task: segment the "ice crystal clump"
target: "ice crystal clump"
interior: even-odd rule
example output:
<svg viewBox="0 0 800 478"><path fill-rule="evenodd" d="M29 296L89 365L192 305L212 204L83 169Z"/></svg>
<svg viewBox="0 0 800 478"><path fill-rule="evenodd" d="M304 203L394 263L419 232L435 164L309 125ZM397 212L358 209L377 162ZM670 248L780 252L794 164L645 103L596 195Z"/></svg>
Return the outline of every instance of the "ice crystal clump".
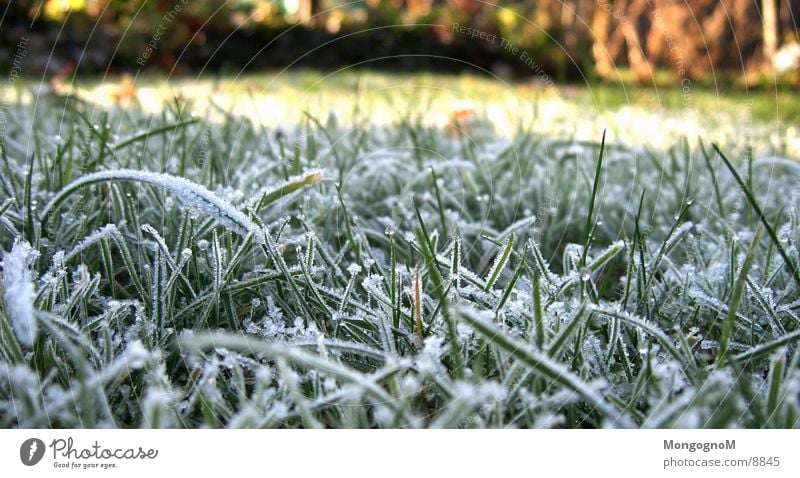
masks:
<svg viewBox="0 0 800 478"><path fill-rule="evenodd" d="M38 252L33 250L28 242L20 241L14 244L10 252L3 254L3 280L4 296L8 312L15 335L20 342L27 346L32 346L38 334L38 325L33 303L35 292L30 268L31 264L38 256Z"/></svg>

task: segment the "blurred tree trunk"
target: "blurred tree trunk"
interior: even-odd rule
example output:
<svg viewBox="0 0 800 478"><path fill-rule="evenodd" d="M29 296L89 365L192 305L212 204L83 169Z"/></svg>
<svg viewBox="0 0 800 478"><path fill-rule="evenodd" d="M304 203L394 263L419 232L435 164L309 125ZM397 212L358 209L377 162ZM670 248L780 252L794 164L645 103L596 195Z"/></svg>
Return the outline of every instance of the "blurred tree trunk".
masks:
<svg viewBox="0 0 800 478"><path fill-rule="evenodd" d="M321 0L300 0L299 5L299 10L298 15L300 23L307 25L312 26L315 22L314 16L320 11L320 6Z"/></svg>
<svg viewBox="0 0 800 478"><path fill-rule="evenodd" d="M643 83L651 81L654 69L651 63L643 51L639 28L645 21L651 7L648 2L636 0L621 0L614 2L597 3L592 18L592 33L594 37L592 43L592 55L594 59L596 73L602 77L608 77L611 73L615 66L615 62L624 50L627 55L627 62L637 81Z"/></svg>
<svg viewBox="0 0 800 478"><path fill-rule="evenodd" d="M771 70L776 52L779 46L780 40L779 5L779 0L762 0L763 41L763 45L764 65Z"/></svg>
<svg viewBox="0 0 800 478"><path fill-rule="evenodd" d="M791 32L792 40L796 42L800 42L800 0L781 0L779 7L780 27L782 32L786 32L787 36ZM786 40L789 38L783 38L779 40Z"/></svg>
<svg viewBox="0 0 800 478"><path fill-rule="evenodd" d="M548 32L553 33L554 29L557 24L554 19L558 18L561 5L557 0L537 0L533 16L533 22L541 29Z"/></svg>
<svg viewBox="0 0 800 478"><path fill-rule="evenodd" d="M642 47L640 40L639 26L642 22L642 16L651 8L649 2L633 0L626 2L620 2L620 10L627 12L625 17L620 18L620 25L626 41L629 65L636 79L640 83L646 83L652 81L654 69L651 63L646 56Z"/></svg>
<svg viewBox="0 0 800 478"><path fill-rule="evenodd" d="M577 3L572 0L562 0L560 6L561 8L560 27L562 34L562 45L563 52L557 58L557 77L559 81L565 81L567 73L568 62L575 62L580 54L580 49L578 45L578 36L579 32L577 24Z"/></svg>
<svg viewBox="0 0 800 478"><path fill-rule="evenodd" d="M602 78L607 78L610 74L613 68L613 59L608 49L611 29L611 23L612 17L610 12L602 6L598 5L595 9L592 18L592 24L591 28L593 36L592 47L592 54L594 58L595 66L595 72Z"/></svg>

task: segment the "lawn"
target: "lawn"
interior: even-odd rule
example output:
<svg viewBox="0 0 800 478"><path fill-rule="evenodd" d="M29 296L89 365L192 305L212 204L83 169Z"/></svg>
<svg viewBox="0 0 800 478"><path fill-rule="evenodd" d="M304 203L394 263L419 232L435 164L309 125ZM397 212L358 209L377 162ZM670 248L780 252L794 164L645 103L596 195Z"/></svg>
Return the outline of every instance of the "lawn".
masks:
<svg viewBox="0 0 800 478"><path fill-rule="evenodd" d="M121 98L109 80L80 83L66 92L49 92L33 83L2 94L5 117L0 174L0 247L3 251L3 299L0 303L0 426L7 427L791 427L799 424L800 276L798 266L799 99L784 92L720 93L699 85L686 96L676 89L501 84L475 76L289 73L202 81L141 78L131 98Z"/></svg>

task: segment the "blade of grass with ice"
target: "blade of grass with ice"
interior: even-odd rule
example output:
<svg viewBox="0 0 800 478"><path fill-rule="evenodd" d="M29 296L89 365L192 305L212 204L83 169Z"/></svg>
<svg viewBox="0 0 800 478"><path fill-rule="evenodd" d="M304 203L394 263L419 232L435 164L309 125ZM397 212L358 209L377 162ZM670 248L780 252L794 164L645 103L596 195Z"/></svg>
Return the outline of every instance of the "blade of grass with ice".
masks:
<svg viewBox="0 0 800 478"><path fill-rule="evenodd" d="M459 310L458 317L473 328L487 340L518 359L543 378L575 392L613 424L625 427L634 426L632 422L625 412L618 409L608 402L588 384L568 369L548 356L529 349L529 345L518 341L496 327L488 323L471 310L463 308Z"/></svg>
<svg viewBox="0 0 800 478"><path fill-rule="evenodd" d="M191 351L201 351L219 348L225 348L251 354L255 353L277 358L281 358L300 366L330 374L355 385L390 407L396 408L395 401L384 389L374 382L372 378L342 364L304 351L296 347L292 347L287 344L268 342L244 336L225 333L208 333L206 334L184 336L179 341L180 346Z"/></svg>
<svg viewBox="0 0 800 478"><path fill-rule="evenodd" d="M718 367L725 361L732 334L733 334L738 309L745 291L747 277L752 266L762 229L760 224L757 228L747 252L746 257L741 269L733 291L719 342L719 348L716 364Z"/></svg>
<svg viewBox="0 0 800 478"><path fill-rule="evenodd" d="M484 290L487 291L491 290L504 268L509 258L514 242L514 234L510 233L503 246L501 253L497 255L489 271Z"/></svg>
<svg viewBox="0 0 800 478"><path fill-rule="evenodd" d="M40 215L43 225L48 220L50 215L71 195L82 188L95 184L109 181L114 182L126 181L153 185L167 190L190 205L211 216L225 227L244 237L251 233L258 233L260 229L247 216L203 186L183 178L162 173L124 169L93 173L82 177L69 184L47 203ZM261 237L260 233L255 237Z"/></svg>

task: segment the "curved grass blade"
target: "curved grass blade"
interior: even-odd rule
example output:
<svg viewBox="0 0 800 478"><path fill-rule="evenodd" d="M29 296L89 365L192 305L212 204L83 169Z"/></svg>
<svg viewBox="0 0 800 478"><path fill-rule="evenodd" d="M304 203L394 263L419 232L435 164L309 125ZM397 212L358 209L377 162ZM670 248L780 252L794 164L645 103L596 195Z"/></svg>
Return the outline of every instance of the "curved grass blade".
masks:
<svg viewBox="0 0 800 478"><path fill-rule="evenodd" d="M762 230L761 224L756 230L747 252L746 257L734 287L726 318L719 343L719 350L716 362L717 367L724 363L730 342L731 336L734 330L737 311L744 294L746 285L746 280L753 263L755 254Z"/></svg>
<svg viewBox="0 0 800 478"><path fill-rule="evenodd" d="M576 393L598 411L613 424L631 428L635 424L626 413L608 402L588 384L565 367L544 354L529 349L528 345L518 341L482 319L470 309L461 309L458 317L473 328L488 341L509 353L533 370L538 375Z"/></svg>
<svg viewBox="0 0 800 478"><path fill-rule="evenodd" d="M229 203L216 195L205 187L183 178L162 173L124 169L99 172L90 174L70 183L48 202L41 212L41 220L44 225L52 213L71 195L81 188L106 181L121 182L135 182L148 184L165 189L186 202L215 218L220 224L244 237L251 233L255 233L255 238L260 238L259 243L264 243L263 236L255 223Z"/></svg>
<svg viewBox="0 0 800 478"><path fill-rule="evenodd" d="M733 166L729 159L723 154L716 144L712 143L713 148L722 159L758 216L761 223L766 230L773 243L783 259L793 278L797 285L800 286L800 274L795 263L788 254L771 225L770 225L751 190L744 181Z"/></svg>

